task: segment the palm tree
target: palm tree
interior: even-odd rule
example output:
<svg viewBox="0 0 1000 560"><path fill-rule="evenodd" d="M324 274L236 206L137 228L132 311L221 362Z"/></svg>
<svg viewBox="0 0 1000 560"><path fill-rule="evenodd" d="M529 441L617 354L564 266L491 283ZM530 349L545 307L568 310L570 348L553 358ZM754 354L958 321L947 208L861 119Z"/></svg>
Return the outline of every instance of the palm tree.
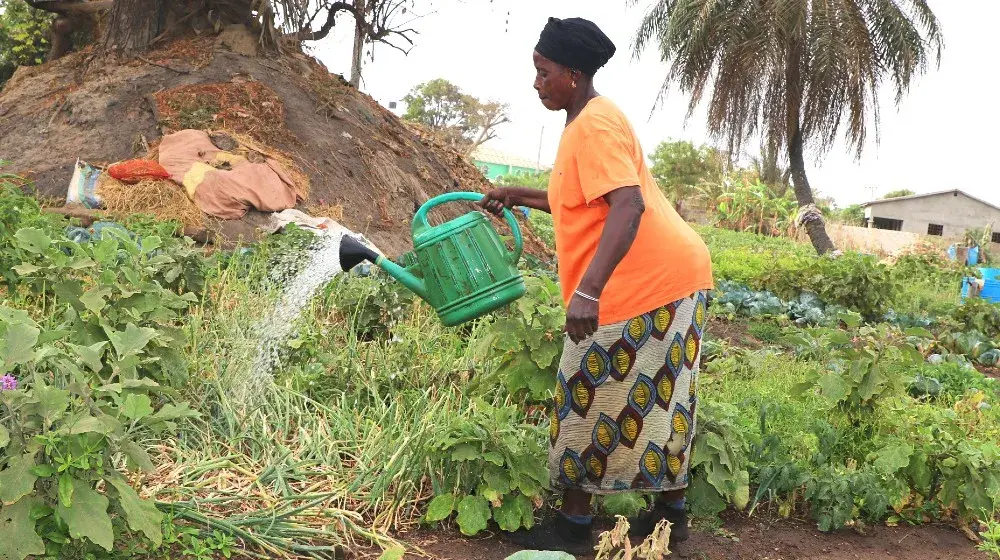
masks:
<svg viewBox="0 0 1000 560"><path fill-rule="evenodd" d="M660 99L674 84L690 96L688 117L707 95L709 132L727 142L732 153L752 138L760 138L763 146L776 145L786 150L797 199L813 246L821 254L833 249L806 177L804 156L807 146L819 156L831 148L844 126L844 139L859 158L871 124L877 138L879 121L878 92L884 82L892 86L898 105L915 76L925 71L931 58L939 62L943 45L939 22L925 0L655 0L642 22L633 47L636 57L654 40L658 45L662 61L669 66Z"/></svg>

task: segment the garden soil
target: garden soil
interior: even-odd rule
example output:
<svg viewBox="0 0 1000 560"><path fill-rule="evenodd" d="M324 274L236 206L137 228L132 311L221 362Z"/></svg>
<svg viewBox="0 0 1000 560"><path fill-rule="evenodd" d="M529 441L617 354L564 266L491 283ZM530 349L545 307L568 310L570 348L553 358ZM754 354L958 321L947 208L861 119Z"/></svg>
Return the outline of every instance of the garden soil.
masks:
<svg viewBox="0 0 1000 560"><path fill-rule="evenodd" d="M297 208L307 212L326 211L348 228L364 234L389 256L410 250L410 223L414 210L431 197L446 192L465 190L485 192L490 186L473 165L432 136L405 123L329 71L315 59L298 52L257 56L251 49L228 50L232 41L205 36L174 41L138 58L116 61L85 50L41 66L19 69L0 94L0 159L13 162L5 171L25 174L33 180L38 196L48 205L62 205L77 157L99 166L131 158L156 157L156 145L165 132L186 128L220 131L251 138L266 152L286 158L292 172L308 181L309 195ZM253 210L239 220L207 220L208 227L228 242L260 236L267 217ZM528 231L525 249L539 257L551 254L544 245ZM457 204L434 213L444 219L469 210L470 205Z"/></svg>
<svg viewBox="0 0 1000 560"><path fill-rule="evenodd" d="M973 544L959 531L944 525L928 525L917 527L868 527L863 535L848 529L827 535L819 532L814 525L796 521L735 518L726 521L723 531L694 530L690 540L679 545L670 557L700 560L955 560L989 560L989 556L976 550ZM426 557L408 554L405 559L430 558L444 560L502 560L519 550L493 537L476 539L434 532L415 535L408 541L428 553ZM577 560L592 560L591 555Z"/></svg>

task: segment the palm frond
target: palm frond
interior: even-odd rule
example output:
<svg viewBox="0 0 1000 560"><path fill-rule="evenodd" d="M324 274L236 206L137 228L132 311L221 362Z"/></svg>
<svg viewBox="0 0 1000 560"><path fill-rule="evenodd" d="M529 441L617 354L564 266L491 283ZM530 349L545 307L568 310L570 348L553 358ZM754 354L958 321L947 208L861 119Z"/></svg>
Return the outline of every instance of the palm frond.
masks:
<svg viewBox="0 0 1000 560"><path fill-rule="evenodd" d="M943 43L940 24L925 0L654 0L642 21L632 46L635 57L654 43L667 68L658 103L673 86L689 96L688 117L703 103L707 104L709 133L727 144L729 151L736 151L756 135L766 144L785 146L791 134L799 132L819 156L842 136L858 156L871 135L877 140L880 121L878 93L882 86L892 87L898 104L917 75L926 72L931 60L939 64Z"/></svg>

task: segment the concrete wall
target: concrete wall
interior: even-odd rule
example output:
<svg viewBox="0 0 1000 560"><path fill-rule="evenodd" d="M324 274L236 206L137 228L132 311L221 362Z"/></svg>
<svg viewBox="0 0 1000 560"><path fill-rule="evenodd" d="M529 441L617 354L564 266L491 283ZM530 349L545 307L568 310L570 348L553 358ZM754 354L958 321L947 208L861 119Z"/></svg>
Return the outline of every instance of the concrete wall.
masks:
<svg viewBox="0 0 1000 560"><path fill-rule="evenodd" d="M910 232L875 229L832 223L827 223L827 231L837 248L844 251L853 251L881 256L894 256L919 243L931 239L942 241L936 237L930 238ZM804 242L808 242L808 237L804 228L800 228L798 238Z"/></svg>
<svg viewBox="0 0 1000 560"><path fill-rule="evenodd" d="M927 236L929 224L943 225L943 238L957 238L963 236L968 229L984 228L992 222L995 230L1000 229L1000 211L961 193L953 193L949 192L938 195L881 202L868 206L865 210L867 219L882 218L903 220L901 231Z"/></svg>

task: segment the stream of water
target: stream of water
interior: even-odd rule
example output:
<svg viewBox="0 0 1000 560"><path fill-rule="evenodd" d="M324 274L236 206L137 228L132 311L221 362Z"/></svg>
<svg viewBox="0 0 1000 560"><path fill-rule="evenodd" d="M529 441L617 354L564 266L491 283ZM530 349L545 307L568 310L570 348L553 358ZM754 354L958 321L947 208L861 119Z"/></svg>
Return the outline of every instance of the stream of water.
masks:
<svg viewBox="0 0 1000 560"><path fill-rule="evenodd" d="M340 260L340 241L346 236L352 236L378 252L376 248L362 236L344 228L323 230L316 234L314 241L295 259L296 266L272 271L271 277L281 288L281 293L275 305L254 327L254 335L258 341L255 357L245 379L238 383L244 391L268 387L273 381L275 369L279 366L288 341L295 329L296 321L319 290L343 271Z"/></svg>

